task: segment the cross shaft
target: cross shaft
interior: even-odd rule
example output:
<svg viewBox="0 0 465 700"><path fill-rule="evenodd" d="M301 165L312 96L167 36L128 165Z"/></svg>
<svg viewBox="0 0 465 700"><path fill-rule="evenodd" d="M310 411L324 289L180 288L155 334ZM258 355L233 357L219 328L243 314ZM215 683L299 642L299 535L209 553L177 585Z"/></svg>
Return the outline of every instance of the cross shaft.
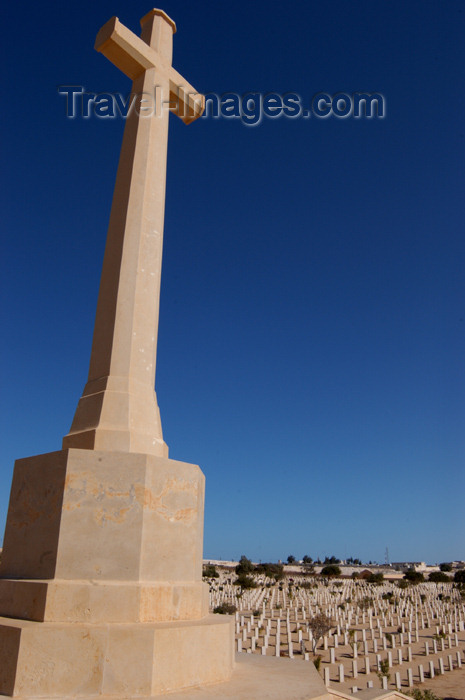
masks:
<svg viewBox="0 0 465 700"><path fill-rule="evenodd" d="M158 325L165 197L168 124L169 110L161 109L157 115L146 116L132 108L126 122L114 192L102 272L88 379L70 430L63 440L63 447L146 453L168 457L168 448L163 439L158 405L154 388ZM162 10L153 10L141 20L142 30L140 39L114 18L104 25L97 36L96 48L133 80L132 95L153 94L155 86L161 88L161 95L170 95L171 109L187 124L202 114L204 99L172 67L172 37L176 28L174 23Z"/></svg>

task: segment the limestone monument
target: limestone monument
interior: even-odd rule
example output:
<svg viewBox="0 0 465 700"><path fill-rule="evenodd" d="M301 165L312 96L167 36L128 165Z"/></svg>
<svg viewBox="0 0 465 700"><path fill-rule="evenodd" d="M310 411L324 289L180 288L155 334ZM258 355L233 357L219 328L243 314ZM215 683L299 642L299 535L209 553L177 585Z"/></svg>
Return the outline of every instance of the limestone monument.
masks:
<svg viewBox="0 0 465 700"><path fill-rule="evenodd" d="M140 101L126 122L112 206L97 309L88 380L61 451L19 460L15 464L0 572L0 694L21 697L99 696L146 697L179 689L229 679L233 668L233 620L224 616L208 616L208 591L202 580L204 477L198 466L168 459L154 388L161 267L169 110L160 108L157 114L146 114ZM141 20L142 30L140 39L113 17L98 33L96 47L131 79L133 95L157 92L186 124L202 114L204 100L171 66L174 23L163 11L154 9Z"/></svg>

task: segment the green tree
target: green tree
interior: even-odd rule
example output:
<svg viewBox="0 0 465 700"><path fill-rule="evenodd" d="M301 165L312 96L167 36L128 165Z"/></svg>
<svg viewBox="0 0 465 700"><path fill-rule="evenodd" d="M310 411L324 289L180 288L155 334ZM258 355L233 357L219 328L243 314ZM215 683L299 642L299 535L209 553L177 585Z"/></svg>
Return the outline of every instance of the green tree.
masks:
<svg viewBox="0 0 465 700"><path fill-rule="evenodd" d="M339 576L341 575L341 571L340 567L335 564L330 564L325 566L324 566L321 572L322 577L323 576L332 577Z"/></svg>
<svg viewBox="0 0 465 700"><path fill-rule="evenodd" d="M319 613L308 621L308 628L312 631L313 639L312 644L312 648L313 654L315 654L319 640L328 633L332 626L331 621L324 613Z"/></svg>
<svg viewBox="0 0 465 700"><path fill-rule="evenodd" d="M465 569L460 569L455 572L454 577L454 581L457 583L465 583Z"/></svg>
<svg viewBox="0 0 465 700"><path fill-rule="evenodd" d="M233 583L236 585L241 586L242 589L247 589L256 588L257 584L253 578L249 576L244 573L240 573L237 578Z"/></svg>
<svg viewBox="0 0 465 700"><path fill-rule="evenodd" d="M312 558L307 555L305 555L302 560L302 573L305 574L313 574L314 572L314 564Z"/></svg>
<svg viewBox="0 0 465 700"><path fill-rule="evenodd" d="M381 573L371 573L367 578L367 582L372 583L382 583L384 579L384 575Z"/></svg>
<svg viewBox="0 0 465 700"><path fill-rule="evenodd" d="M440 564L440 571L445 572L451 572L452 570L452 563L449 563L445 562Z"/></svg>
<svg viewBox="0 0 465 700"><path fill-rule="evenodd" d="M282 564L274 563L260 563L254 568L255 573L262 574L270 578L273 578L277 581L284 577L284 569Z"/></svg>
<svg viewBox="0 0 465 700"><path fill-rule="evenodd" d="M424 581L424 575L420 572L418 572L413 569L410 569L406 571L404 575L404 579L409 582L412 583L416 584Z"/></svg>
<svg viewBox="0 0 465 700"><path fill-rule="evenodd" d="M250 560L244 555L242 555L238 564L235 569L237 574L246 574L254 572L254 566Z"/></svg>
<svg viewBox="0 0 465 700"><path fill-rule="evenodd" d="M294 556L293 555L289 555L287 558L287 560L288 564L292 564L296 562L296 560Z"/></svg>
<svg viewBox="0 0 465 700"><path fill-rule="evenodd" d="M362 561L358 558L349 557L347 560L347 564L360 565L361 565Z"/></svg>
<svg viewBox="0 0 465 700"><path fill-rule="evenodd" d="M340 563L340 559L336 558L333 554L331 557L325 557L324 564L338 564Z"/></svg>
<svg viewBox="0 0 465 700"><path fill-rule="evenodd" d="M437 571L435 572L431 572L429 575L429 580L430 582L441 583L446 583L451 581L451 579L447 574L442 571Z"/></svg>

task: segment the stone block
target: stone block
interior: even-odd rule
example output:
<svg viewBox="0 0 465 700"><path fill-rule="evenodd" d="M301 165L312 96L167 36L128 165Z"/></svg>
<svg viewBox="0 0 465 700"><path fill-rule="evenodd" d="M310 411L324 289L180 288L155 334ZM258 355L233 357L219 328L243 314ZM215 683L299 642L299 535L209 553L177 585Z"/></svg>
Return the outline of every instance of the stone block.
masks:
<svg viewBox="0 0 465 700"><path fill-rule="evenodd" d="M16 461L0 571L0 615L37 621L92 622L146 622L200 619L208 613L208 589L202 582L202 555L204 492L204 477L198 466L150 455L100 452L78 449L70 449Z"/></svg>
<svg viewBox="0 0 465 700"><path fill-rule="evenodd" d="M0 618L0 693L7 696L59 698L65 696L149 697L195 685L208 684L228 680L231 676L234 664L233 633L233 619L228 616L211 616L198 621L136 624L85 624L41 623Z"/></svg>

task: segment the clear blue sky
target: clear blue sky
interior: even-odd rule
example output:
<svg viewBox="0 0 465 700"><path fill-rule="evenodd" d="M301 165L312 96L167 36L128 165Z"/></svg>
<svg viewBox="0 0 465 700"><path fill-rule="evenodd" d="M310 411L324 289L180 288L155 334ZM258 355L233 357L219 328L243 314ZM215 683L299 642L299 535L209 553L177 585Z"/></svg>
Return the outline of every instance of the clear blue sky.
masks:
<svg viewBox="0 0 465 700"><path fill-rule="evenodd" d="M253 128L236 119L201 119L187 127L171 116L157 385L164 435L173 458L199 464L207 477L204 556L236 559L243 553L256 560L332 555L383 561L386 545L392 560L442 561L465 557L464 502L465 498L464 117L464 3L438 0L239 2L168 0L161 6L179 25L174 41L174 65L200 92L296 92L309 102L315 92L381 92L388 106L385 119L267 119ZM124 120L66 119L64 98L57 94L58 85L80 84L92 92L129 92L130 81L92 47L98 30L114 14L135 33L150 4L117 0L86 0L76 3L9 5L4 14L2 220L2 449L0 479L0 527L5 521L14 459L60 449L86 380L105 237Z"/></svg>

